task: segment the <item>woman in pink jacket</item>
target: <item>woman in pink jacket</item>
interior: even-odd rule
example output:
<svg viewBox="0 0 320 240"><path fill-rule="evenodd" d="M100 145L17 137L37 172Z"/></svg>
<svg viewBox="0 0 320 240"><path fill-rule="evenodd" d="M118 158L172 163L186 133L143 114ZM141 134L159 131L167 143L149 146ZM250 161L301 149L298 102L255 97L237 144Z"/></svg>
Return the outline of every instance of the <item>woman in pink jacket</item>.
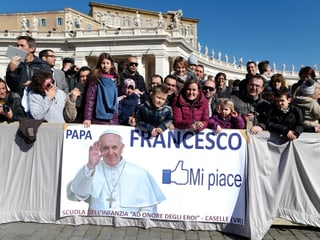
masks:
<svg viewBox="0 0 320 240"><path fill-rule="evenodd" d="M201 90L201 87L197 79L192 78L186 81L178 96L175 99L173 104L174 124L176 128L189 130L194 131L200 131L206 128L208 124L209 117L208 102Z"/></svg>

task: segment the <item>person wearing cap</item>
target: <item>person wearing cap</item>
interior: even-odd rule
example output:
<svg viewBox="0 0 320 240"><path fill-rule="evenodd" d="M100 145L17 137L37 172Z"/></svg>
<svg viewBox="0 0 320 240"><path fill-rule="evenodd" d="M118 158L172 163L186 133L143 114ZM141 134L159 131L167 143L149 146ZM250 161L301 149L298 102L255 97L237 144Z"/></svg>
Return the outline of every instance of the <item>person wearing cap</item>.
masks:
<svg viewBox="0 0 320 240"><path fill-rule="evenodd" d="M88 215L106 215L108 210L134 212L157 212L157 205L165 200L165 196L150 173L146 170L125 160L122 155L125 146L119 133L112 129L108 129L101 134L98 140L93 143L89 148L89 161L79 171L71 182L67 185L67 196L69 200L76 201L85 201L89 203L89 208Z"/></svg>
<svg viewBox="0 0 320 240"><path fill-rule="evenodd" d="M79 69L78 68L75 64L75 62L74 58L66 57L65 56L62 63L63 65L61 70L65 73L65 78L68 84L69 88L69 92L75 88L77 81L77 73Z"/></svg>
<svg viewBox="0 0 320 240"><path fill-rule="evenodd" d="M188 70L193 71L191 72L195 72L196 68L198 64L198 59L192 54L191 54L188 59Z"/></svg>
<svg viewBox="0 0 320 240"><path fill-rule="evenodd" d="M315 82L317 82L313 79L306 79L297 89L297 93L294 99L293 100L292 104L298 107L302 110L304 118L304 122L303 122L305 130L303 131L310 132L319 132L320 109L320 106L317 101L318 100L314 97L315 89Z"/></svg>
<svg viewBox="0 0 320 240"><path fill-rule="evenodd" d="M304 66L306 67L301 67L301 69L299 71L299 81L295 83L291 86L291 92L295 97L298 88L305 80L312 79L316 79L316 74L313 68L309 66Z"/></svg>
<svg viewBox="0 0 320 240"><path fill-rule="evenodd" d="M135 84L134 80L129 78L125 80L123 85L121 91L123 95L119 97L118 98L118 121L120 125L124 125L129 126L129 117L132 117L139 103L139 99L138 95L134 92L135 88Z"/></svg>

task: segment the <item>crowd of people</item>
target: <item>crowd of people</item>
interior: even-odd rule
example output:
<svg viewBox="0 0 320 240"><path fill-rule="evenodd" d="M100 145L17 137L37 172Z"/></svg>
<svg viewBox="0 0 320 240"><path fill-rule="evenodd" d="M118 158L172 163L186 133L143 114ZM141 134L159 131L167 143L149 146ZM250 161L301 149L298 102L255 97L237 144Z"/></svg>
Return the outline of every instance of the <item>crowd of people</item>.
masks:
<svg viewBox="0 0 320 240"><path fill-rule="evenodd" d="M196 56L190 55L187 59L178 55L173 62L173 71L164 77L156 73L150 77L149 90L143 76L139 74L137 57L129 56L125 69L119 73L116 68L113 57L107 53L101 53L93 70L87 66L77 67L73 58L64 58L61 70L55 68L56 57L54 51L50 49L43 50L36 56L36 42L31 36L18 36L16 46L28 52L25 61L21 62L18 56L13 57L8 64L5 79L0 79L0 121L13 122L25 117L47 122L70 123L81 123L86 129L92 124L116 124L137 127L154 137L162 133L167 129L171 130L175 128L197 132L207 128L214 130L218 134L225 129L246 129L252 134L257 134L264 130L277 133L289 140L294 140L303 132L320 132L320 85L317 81L315 71L309 66L301 67L299 74L299 81L290 87L281 73L272 74L270 66L268 61L257 62L250 61L246 64L247 73L244 79L235 79L231 81L224 72L220 72L213 76L205 76L204 66L198 63Z"/></svg>

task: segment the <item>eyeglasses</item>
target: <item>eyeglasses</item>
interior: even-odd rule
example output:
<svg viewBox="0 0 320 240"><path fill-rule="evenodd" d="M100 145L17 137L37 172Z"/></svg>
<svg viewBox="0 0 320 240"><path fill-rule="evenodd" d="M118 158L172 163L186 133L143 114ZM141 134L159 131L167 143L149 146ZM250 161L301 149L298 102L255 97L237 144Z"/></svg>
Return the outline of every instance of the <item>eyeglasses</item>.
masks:
<svg viewBox="0 0 320 240"><path fill-rule="evenodd" d="M203 86L202 90L205 92L209 90L211 92L215 91L215 88L213 87L207 86Z"/></svg>
<svg viewBox="0 0 320 240"><path fill-rule="evenodd" d="M55 80L52 79L49 83L46 84L46 87L48 90L51 86L55 84Z"/></svg>
<svg viewBox="0 0 320 240"><path fill-rule="evenodd" d="M138 64L137 62L131 62L130 61L129 66L136 66L137 68Z"/></svg>
<svg viewBox="0 0 320 240"><path fill-rule="evenodd" d="M47 55L47 57L56 58L56 56L54 55Z"/></svg>

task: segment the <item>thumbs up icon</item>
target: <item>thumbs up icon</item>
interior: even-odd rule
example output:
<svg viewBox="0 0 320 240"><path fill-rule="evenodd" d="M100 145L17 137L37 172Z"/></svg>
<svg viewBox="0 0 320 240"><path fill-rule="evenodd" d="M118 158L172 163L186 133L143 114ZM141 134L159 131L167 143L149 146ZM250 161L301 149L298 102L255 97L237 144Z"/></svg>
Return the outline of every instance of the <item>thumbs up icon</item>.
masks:
<svg viewBox="0 0 320 240"><path fill-rule="evenodd" d="M163 169L162 179L162 183L165 184L169 184L174 183L178 185L185 185L188 183L189 177L189 170L183 168L184 161L180 160L177 164L174 170L167 169Z"/></svg>

